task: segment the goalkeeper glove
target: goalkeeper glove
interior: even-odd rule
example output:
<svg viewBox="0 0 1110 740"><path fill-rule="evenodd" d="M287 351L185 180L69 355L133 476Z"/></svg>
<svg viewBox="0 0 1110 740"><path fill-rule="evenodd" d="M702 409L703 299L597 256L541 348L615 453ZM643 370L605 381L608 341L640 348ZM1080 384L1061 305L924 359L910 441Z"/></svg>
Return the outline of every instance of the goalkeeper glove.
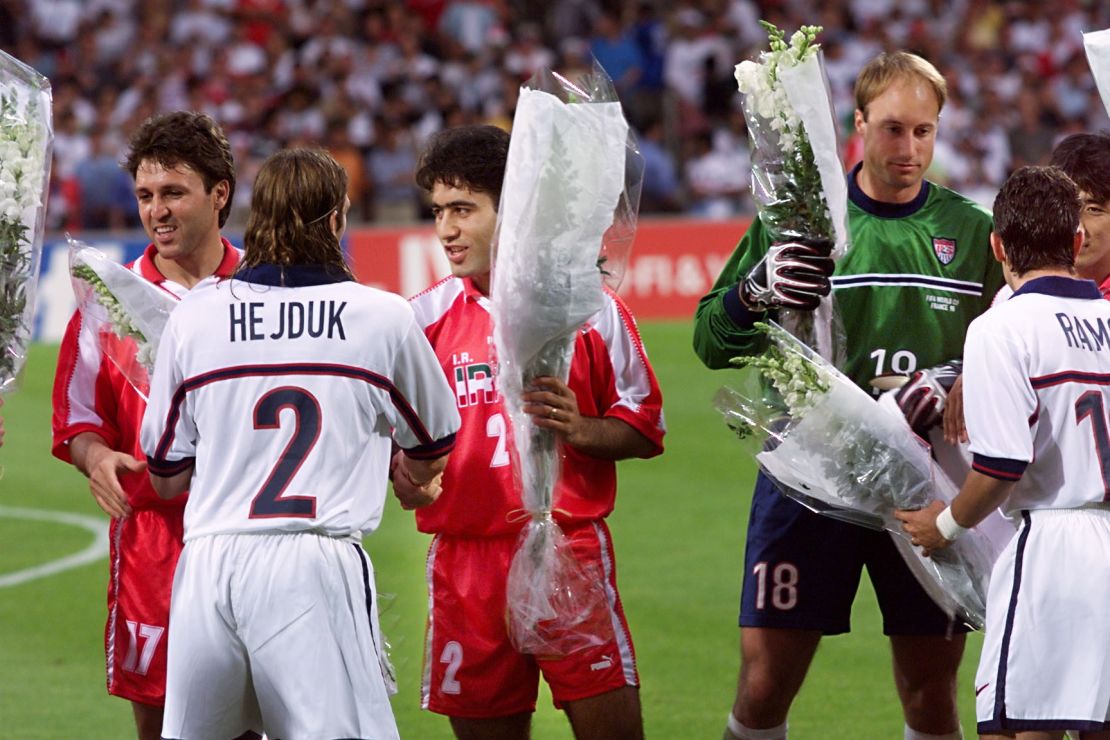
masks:
<svg viewBox="0 0 1110 740"><path fill-rule="evenodd" d="M917 371L910 375L908 382L898 390L895 398L907 421L918 435L924 437L930 429L940 422L948 394L956 380L962 372L962 360L953 360L933 367Z"/></svg>
<svg viewBox="0 0 1110 740"><path fill-rule="evenodd" d="M765 256L748 274L739 287L740 300L751 311L766 311L772 308L786 308L807 311L815 310L820 302L820 298L829 294L831 287L830 279L836 265L830 256L833 246L831 241L823 239L800 239L795 241L772 244Z"/></svg>

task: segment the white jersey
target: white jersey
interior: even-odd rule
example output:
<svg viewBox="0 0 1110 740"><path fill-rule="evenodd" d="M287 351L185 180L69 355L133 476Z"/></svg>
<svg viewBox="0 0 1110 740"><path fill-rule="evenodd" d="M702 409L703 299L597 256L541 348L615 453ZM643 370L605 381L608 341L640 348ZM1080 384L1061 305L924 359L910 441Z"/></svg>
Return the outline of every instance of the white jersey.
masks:
<svg viewBox="0 0 1110 740"><path fill-rule="evenodd" d="M264 265L236 278L191 292L172 314L162 338L141 437L151 473L168 476L195 464L185 516L185 540L218 533L306 531L358 540L378 525L384 504L392 439L413 458L435 458L450 451L459 422L454 396L408 303L398 296L329 275L317 266L279 269Z"/></svg>
<svg viewBox="0 0 1110 740"><path fill-rule="evenodd" d="M965 342L964 405L974 469L989 476L1018 482L1003 507L1007 515L1029 509L1074 508L1110 500L1110 306L1093 282L1059 277L1042 277L1027 282L1012 297L983 314L970 325Z"/></svg>

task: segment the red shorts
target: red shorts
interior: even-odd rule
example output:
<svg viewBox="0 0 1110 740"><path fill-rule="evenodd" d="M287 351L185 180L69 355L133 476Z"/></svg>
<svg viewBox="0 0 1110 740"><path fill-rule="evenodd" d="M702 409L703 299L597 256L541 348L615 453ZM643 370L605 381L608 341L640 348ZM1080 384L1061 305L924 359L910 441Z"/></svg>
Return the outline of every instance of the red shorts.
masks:
<svg viewBox="0 0 1110 740"><path fill-rule="evenodd" d="M506 617L506 579L519 537L465 538L437 535L430 546L427 568L430 608L425 648L422 706L436 713L462 718L493 718L535 711L539 676L542 672L558 708L564 703L639 684L632 643L617 589L614 556L609 530L602 521L589 522L564 531L574 553L587 568L592 564L605 576L609 607L615 636L611 641L558 659L542 658L517 652L508 637Z"/></svg>
<svg viewBox="0 0 1110 740"><path fill-rule="evenodd" d="M171 590L174 572L182 548L183 526L183 507L161 507L134 511L126 519L112 519L110 534L110 576L108 592L108 618L105 633L107 686L109 694L150 705L163 706L165 702L167 640Z"/></svg>

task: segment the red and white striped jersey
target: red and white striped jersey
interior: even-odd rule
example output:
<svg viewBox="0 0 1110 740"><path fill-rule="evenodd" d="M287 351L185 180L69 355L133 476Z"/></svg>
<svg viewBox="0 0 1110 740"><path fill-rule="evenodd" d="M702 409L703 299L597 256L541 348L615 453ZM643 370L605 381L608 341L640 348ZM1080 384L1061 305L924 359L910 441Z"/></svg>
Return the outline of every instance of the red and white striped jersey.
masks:
<svg viewBox="0 0 1110 740"><path fill-rule="evenodd" d="M423 532L470 536L489 536L519 531L524 521L520 489L514 481L510 455L515 455L511 423L496 387L492 321L489 312L489 299L477 290L470 279L449 277L411 299L418 321L432 345L455 396L462 423L443 480L443 492L435 504L416 510L417 527ZM583 326L576 338L568 385L575 392L580 412L587 416L617 418L629 424L656 445L653 455L661 453L664 427L661 392L634 321L625 304L608 290L604 307ZM555 518L562 523L601 519L613 510L616 492L616 467L613 461L596 458L564 445L559 480L554 494Z"/></svg>
<svg viewBox="0 0 1110 740"><path fill-rule="evenodd" d="M195 465L185 517L185 542L207 534L310 531L356 540L377 527L383 510L393 440L412 458L433 459L450 452L459 422L453 396L409 305L399 296L359 284L316 266L279 267L265 264L189 294L171 315L161 341L141 440L152 474L169 476Z"/></svg>
<svg viewBox="0 0 1110 740"><path fill-rule="evenodd" d="M142 459L139 431L146 404L116 365L103 354L100 339L83 321L78 310L69 322L60 347L52 397L53 411L53 454L61 460L72 463L68 443L81 432L93 432L101 436L113 450L121 451ZM157 506L184 506L184 497L168 501L161 500L154 492L145 473L121 475L121 483L133 509ZM141 256L126 267L180 299L189 292L188 288L167 279L155 266L155 246L149 245ZM239 264L239 251L223 239L224 256L214 275L199 282L194 289L230 276Z"/></svg>
<svg viewBox="0 0 1110 740"><path fill-rule="evenodd" d="M1110 310L1095 282L1051 276L1030 280L1008 299L977 318L967 332L964 356L964 405L974 469L988 476L1018 482L1002 508L1008 515L1026 509L1071 508L1110 501Z"/></svg>

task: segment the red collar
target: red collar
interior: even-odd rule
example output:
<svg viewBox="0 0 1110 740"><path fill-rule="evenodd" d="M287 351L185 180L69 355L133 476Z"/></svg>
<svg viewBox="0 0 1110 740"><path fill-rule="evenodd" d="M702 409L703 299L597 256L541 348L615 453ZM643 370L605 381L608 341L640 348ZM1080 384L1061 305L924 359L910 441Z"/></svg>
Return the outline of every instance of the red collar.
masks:
<svg viewBox="0 0 1110 740"><path fill-rule="evenodd" d="M228 278L234 273L240 260L239 252L226 238L220 237L224 250L223 257L214 274L221 278ZM167 280L157 267L154 258L158 254L152 242L146 247L140 265L141 272L144 278L155 284L159 284Z"/></svg>
<svg viewBox="0 0 1110 740"><path fill-rule="evenodd" d="M487 296L477 288L472 278L468 277L461 278L463 286L463 290L465 298L470 301L478 301Z"/></svg>
<svg viewBox="0 0 1110 740"><path fill-rule="evenodd" d="M1110 276L1108 276L1099 284L1099 289L1102 294L1105 298L1110 299Z"/></svg>

